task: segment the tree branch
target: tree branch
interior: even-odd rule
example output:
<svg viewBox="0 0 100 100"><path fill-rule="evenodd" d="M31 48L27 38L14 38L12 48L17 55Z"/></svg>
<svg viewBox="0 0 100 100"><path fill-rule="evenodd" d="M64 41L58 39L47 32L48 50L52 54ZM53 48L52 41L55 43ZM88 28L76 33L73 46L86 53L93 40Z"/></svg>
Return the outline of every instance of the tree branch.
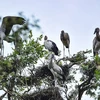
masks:
<svg viewBox="0 0 100 100"><path fill-rule="evenodd" d="M86 89L87 90L90 86L90 82L94 76L94 73L96 69L97 68L93 67L90 73L89 74L89 75L88 79L78 86L78 90L79 92L78 96L78 100L81 100L82 95Z"/></svg>

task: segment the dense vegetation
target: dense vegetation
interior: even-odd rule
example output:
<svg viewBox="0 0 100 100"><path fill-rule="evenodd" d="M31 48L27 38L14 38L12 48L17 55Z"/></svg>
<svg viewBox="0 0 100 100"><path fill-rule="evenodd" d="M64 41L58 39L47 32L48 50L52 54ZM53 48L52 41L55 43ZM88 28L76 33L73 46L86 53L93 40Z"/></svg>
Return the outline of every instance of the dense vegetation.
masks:
<svg viewBox="0 0 100 100"><path fill-rule="evenodd" d="M59 83L59 87L56 87L51 83L54 79L53 75L49 69L48 68L48 64L46 63L47 57L49 53L44 48L43 44L41 44L42 38L43 40L43 35L37 36L39 37L35 39L32 30L36 29L41 30L40 26L39 25L39 20L32 16L32 20L29 19L21 13L19 13L19 15L25 18L26 22L23 26L19 27L18 26L12 30L12 34L8 37L13 41L9 41L9 42L14 43L15 48L13 48L13 52L9 55L5 57L1 57L0 62L0 90L1 90L5 91L3 92L5 93L0 95L0 100L1 100L6 97L9 100L64 100L62 96L61 95L62 90L59 88L61 86L63 89L63 93L65 94L65 98L68 100L81 100L82 96L84 92L88 95L92 96L94 98L98 98L98 100L99 100L99 96L100 76L100 72L97 68L99 65L100 59L98 56L89 58L89 53L91 53L91 50L80 51L69 58L69 57L57 59L57 64L63 69L66 79L64 82L64 85L60 84ZM81 73L79 81L76 80L75 76L77 72ZM38 64L38 61L41 61L41 65ZM72 82L73 83L75 84L73 86ZM66 62L70 61L69 62L69 63ZM23 38L18 38L21 37ZM40 60L43 59L42 61ZM61 81L60 79L59 82ZM99 92L94 92L97 91Z"/></svg>

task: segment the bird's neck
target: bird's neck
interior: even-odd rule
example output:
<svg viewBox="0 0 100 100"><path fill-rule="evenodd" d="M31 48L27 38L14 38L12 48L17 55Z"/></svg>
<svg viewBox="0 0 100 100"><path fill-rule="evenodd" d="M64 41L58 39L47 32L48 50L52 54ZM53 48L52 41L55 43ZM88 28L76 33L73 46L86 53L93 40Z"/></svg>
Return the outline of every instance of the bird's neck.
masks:
<svg viewBox="0 0 100 100"><path fill-rule="evenodd" d="M53 63L53 59L51 57L49 60L49 67L51 70Z"/></svg>
<svg viewBox="0 0 100 100"><path fill-rule="evenodd" d="M47 40L44 40L45 43Z"/></svg>

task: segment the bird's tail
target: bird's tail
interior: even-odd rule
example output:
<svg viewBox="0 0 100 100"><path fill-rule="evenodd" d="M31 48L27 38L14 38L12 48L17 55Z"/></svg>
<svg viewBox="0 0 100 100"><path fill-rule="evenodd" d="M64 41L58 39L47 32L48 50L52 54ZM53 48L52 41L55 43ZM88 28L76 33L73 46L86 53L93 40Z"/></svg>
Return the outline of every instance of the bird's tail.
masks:
<svg viewBox="0 0 100 100"><path fill-rule="evenodd" d="M67 48L69 48L68 44L66 47Z"/></svg>
<svg viewBox="0 0 100 100"><path fill-rule="evenodd" d="M61 55L61 51L56 48L54 49L53 50L54 54L60 56Z"/></svg>

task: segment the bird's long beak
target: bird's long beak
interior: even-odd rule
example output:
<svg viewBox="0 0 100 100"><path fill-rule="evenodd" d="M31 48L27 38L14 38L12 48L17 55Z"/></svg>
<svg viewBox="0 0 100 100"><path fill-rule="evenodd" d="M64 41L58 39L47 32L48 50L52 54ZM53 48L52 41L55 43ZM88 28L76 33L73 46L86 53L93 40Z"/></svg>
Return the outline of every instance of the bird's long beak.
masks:
<svg viewBox="0 0 100 100"><path fill-rule="evenodd" d="M94 30L94 35L96 33Z"/></svg>

